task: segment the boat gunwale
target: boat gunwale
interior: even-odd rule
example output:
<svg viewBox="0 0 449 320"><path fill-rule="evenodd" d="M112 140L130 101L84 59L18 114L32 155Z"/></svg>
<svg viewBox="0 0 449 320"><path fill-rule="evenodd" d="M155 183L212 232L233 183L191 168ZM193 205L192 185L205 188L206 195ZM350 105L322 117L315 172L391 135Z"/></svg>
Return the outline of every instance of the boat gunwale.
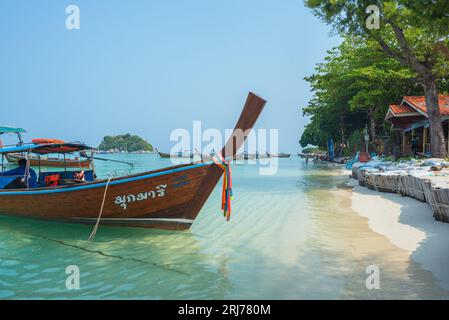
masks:
<svg viewBox="0 0 449 320"><path fill-rule="evenodd" d="M84 160L78 159L65 159L67 160L59 159L54 159L42 158L41 161L44 162L59 162L74 163L78 164L79 163L90 163L93 161L90 159L82 159ZM24 158L23 157L19 157L18 154L14 153L9 153L11 154L5 154L5 158L9 161L11 161L7 158L12 158L15 160L12 162L17 162L20 158ZM32 160L38 161L40 160L36 157L34 158L30 159Z"/></svg>
<svg viewBox="0 0 449 320"><path fill-rule="evenodd" d="M97 181L82 183L82 184L53 187L48 187L28 189L6 189L0 190L0 196L19 195L25 195L48 194L59 193L104 187L108 183L108 179L102 179ZM116 185L164 175L194 169L213 165L213 163L192 163L190 164L184 164L148 171L120 177L112 178L108 185Z"/></svg>

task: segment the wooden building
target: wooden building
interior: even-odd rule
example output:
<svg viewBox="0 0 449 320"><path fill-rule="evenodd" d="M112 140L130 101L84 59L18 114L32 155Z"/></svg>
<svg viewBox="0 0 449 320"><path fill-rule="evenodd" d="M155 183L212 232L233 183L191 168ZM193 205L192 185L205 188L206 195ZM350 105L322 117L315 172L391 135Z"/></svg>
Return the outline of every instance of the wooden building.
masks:
<svg viewBox="0 0 449 320"><path fill-rule="evenodd" d="M425 97L421 96L404 96L400 104L398 105L390 105L385 120L390 122L393 126L393 129L400 131L402 138L400 152L401 155L408 155L412 154L411 145L412 138L414 137L419 147L418 151L424 153L424 154L430 152L429 122L426 107ZM440 112L444 131L446 139L449 137L449 96L439 96L439 102ZM449 139L448 141L448 150L449 148Z"/></svg>

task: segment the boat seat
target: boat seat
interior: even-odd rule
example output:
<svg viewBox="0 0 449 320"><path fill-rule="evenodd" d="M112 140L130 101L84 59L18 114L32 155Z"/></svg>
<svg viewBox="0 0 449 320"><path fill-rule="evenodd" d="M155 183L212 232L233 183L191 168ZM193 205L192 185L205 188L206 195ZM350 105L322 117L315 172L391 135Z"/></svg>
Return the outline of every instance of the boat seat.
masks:
<svg viewBox="0 0 449 320"><path fill-rule="evenodd" d="M41 186L48 186L47 182L49 178L47 179L48 176L54 176L58 175L60 177L56 180L77 180L74 176L75 173L78 173L82 171L80 170L78 171L70 171L48 172L41 172L39 176L39 181ZM84 181L86 182L90 182L94 181L94 174L93 170L85 170L84 173ZM59 185L62 183L58 183L55 185ZM52 178L55 179L57 178Z"/></svg>

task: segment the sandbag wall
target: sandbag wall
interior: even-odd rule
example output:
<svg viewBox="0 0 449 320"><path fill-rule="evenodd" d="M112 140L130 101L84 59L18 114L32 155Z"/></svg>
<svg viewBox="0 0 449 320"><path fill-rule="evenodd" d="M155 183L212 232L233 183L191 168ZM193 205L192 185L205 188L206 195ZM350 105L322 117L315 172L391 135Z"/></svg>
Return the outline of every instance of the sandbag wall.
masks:
<svg viewBox="0 0 449 320"><path fill-rule="evenodd" d="M432 177L424 182L424 188L426 195L426 199L427 203L431 206L434 214L434 218L439 221L445 222L449 222L449 183L440 179L442 177Z"/></svg>
<svg viewBox="0 0 449 320"><path fill-rule="evenodd" d="M377 173L373 172L374 173L368 173L365 178L366 184L370 189L376 190L382 192L397 193L401 192L401 183L402 175L400 174L389 172L381 172Z"/></svg>
<svg viewBox="0 0 449 320"><path fill-rule="evenodd" d="M359 185L361 186L365 186L365 171L362 167L354 166L353 165L351 177L356 180L358 180Z"/></svg>
<svg viewBox="0 0 449 320"><path fill-rule="evenodd" d="M422 202L426 202L426 198L424 190L424 184L426 180L422 177L417 176L412 174L408 174L404 175L401 175L399 181L399 191L403 196L407 196L418 200Z"/></svg>
<svg viewBox="0 0 449 320"><path fill-rule="evenodd" d="M383 192L396 193L413 198L422 202L426 202L432 207L433 215L436 220L449 223L449 177L437 176L429 176L428 171L424 172L422 170L418 172L396 171L388 171L382 172L362 167L360 168L354 167L352 175L353 179L358 179L359 185L364 186L376 191Z"/></svg>

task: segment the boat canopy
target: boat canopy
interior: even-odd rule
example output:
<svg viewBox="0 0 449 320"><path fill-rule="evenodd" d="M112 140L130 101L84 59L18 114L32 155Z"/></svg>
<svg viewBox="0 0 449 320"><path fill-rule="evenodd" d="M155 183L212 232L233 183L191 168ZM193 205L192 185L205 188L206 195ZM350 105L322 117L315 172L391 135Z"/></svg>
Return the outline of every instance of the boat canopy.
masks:
<svg viewBox="0 0 449 320"><path fill-rule="evenodd" d="M26 152L30 152L38 154L63 153L69 153L87 150L91 150L96 148L94 148L81 143L64 143L56 144L58 143L44 144L29 143L21 145L0 148L0 154L15 153Z"/></svg>
<svg viewBox="0 0 449 320"><path fill-rule="evenodd" d="M17 128L4 126L0 126L0 134L11 133L24 133L27 131L22 128Z"/></svg>

